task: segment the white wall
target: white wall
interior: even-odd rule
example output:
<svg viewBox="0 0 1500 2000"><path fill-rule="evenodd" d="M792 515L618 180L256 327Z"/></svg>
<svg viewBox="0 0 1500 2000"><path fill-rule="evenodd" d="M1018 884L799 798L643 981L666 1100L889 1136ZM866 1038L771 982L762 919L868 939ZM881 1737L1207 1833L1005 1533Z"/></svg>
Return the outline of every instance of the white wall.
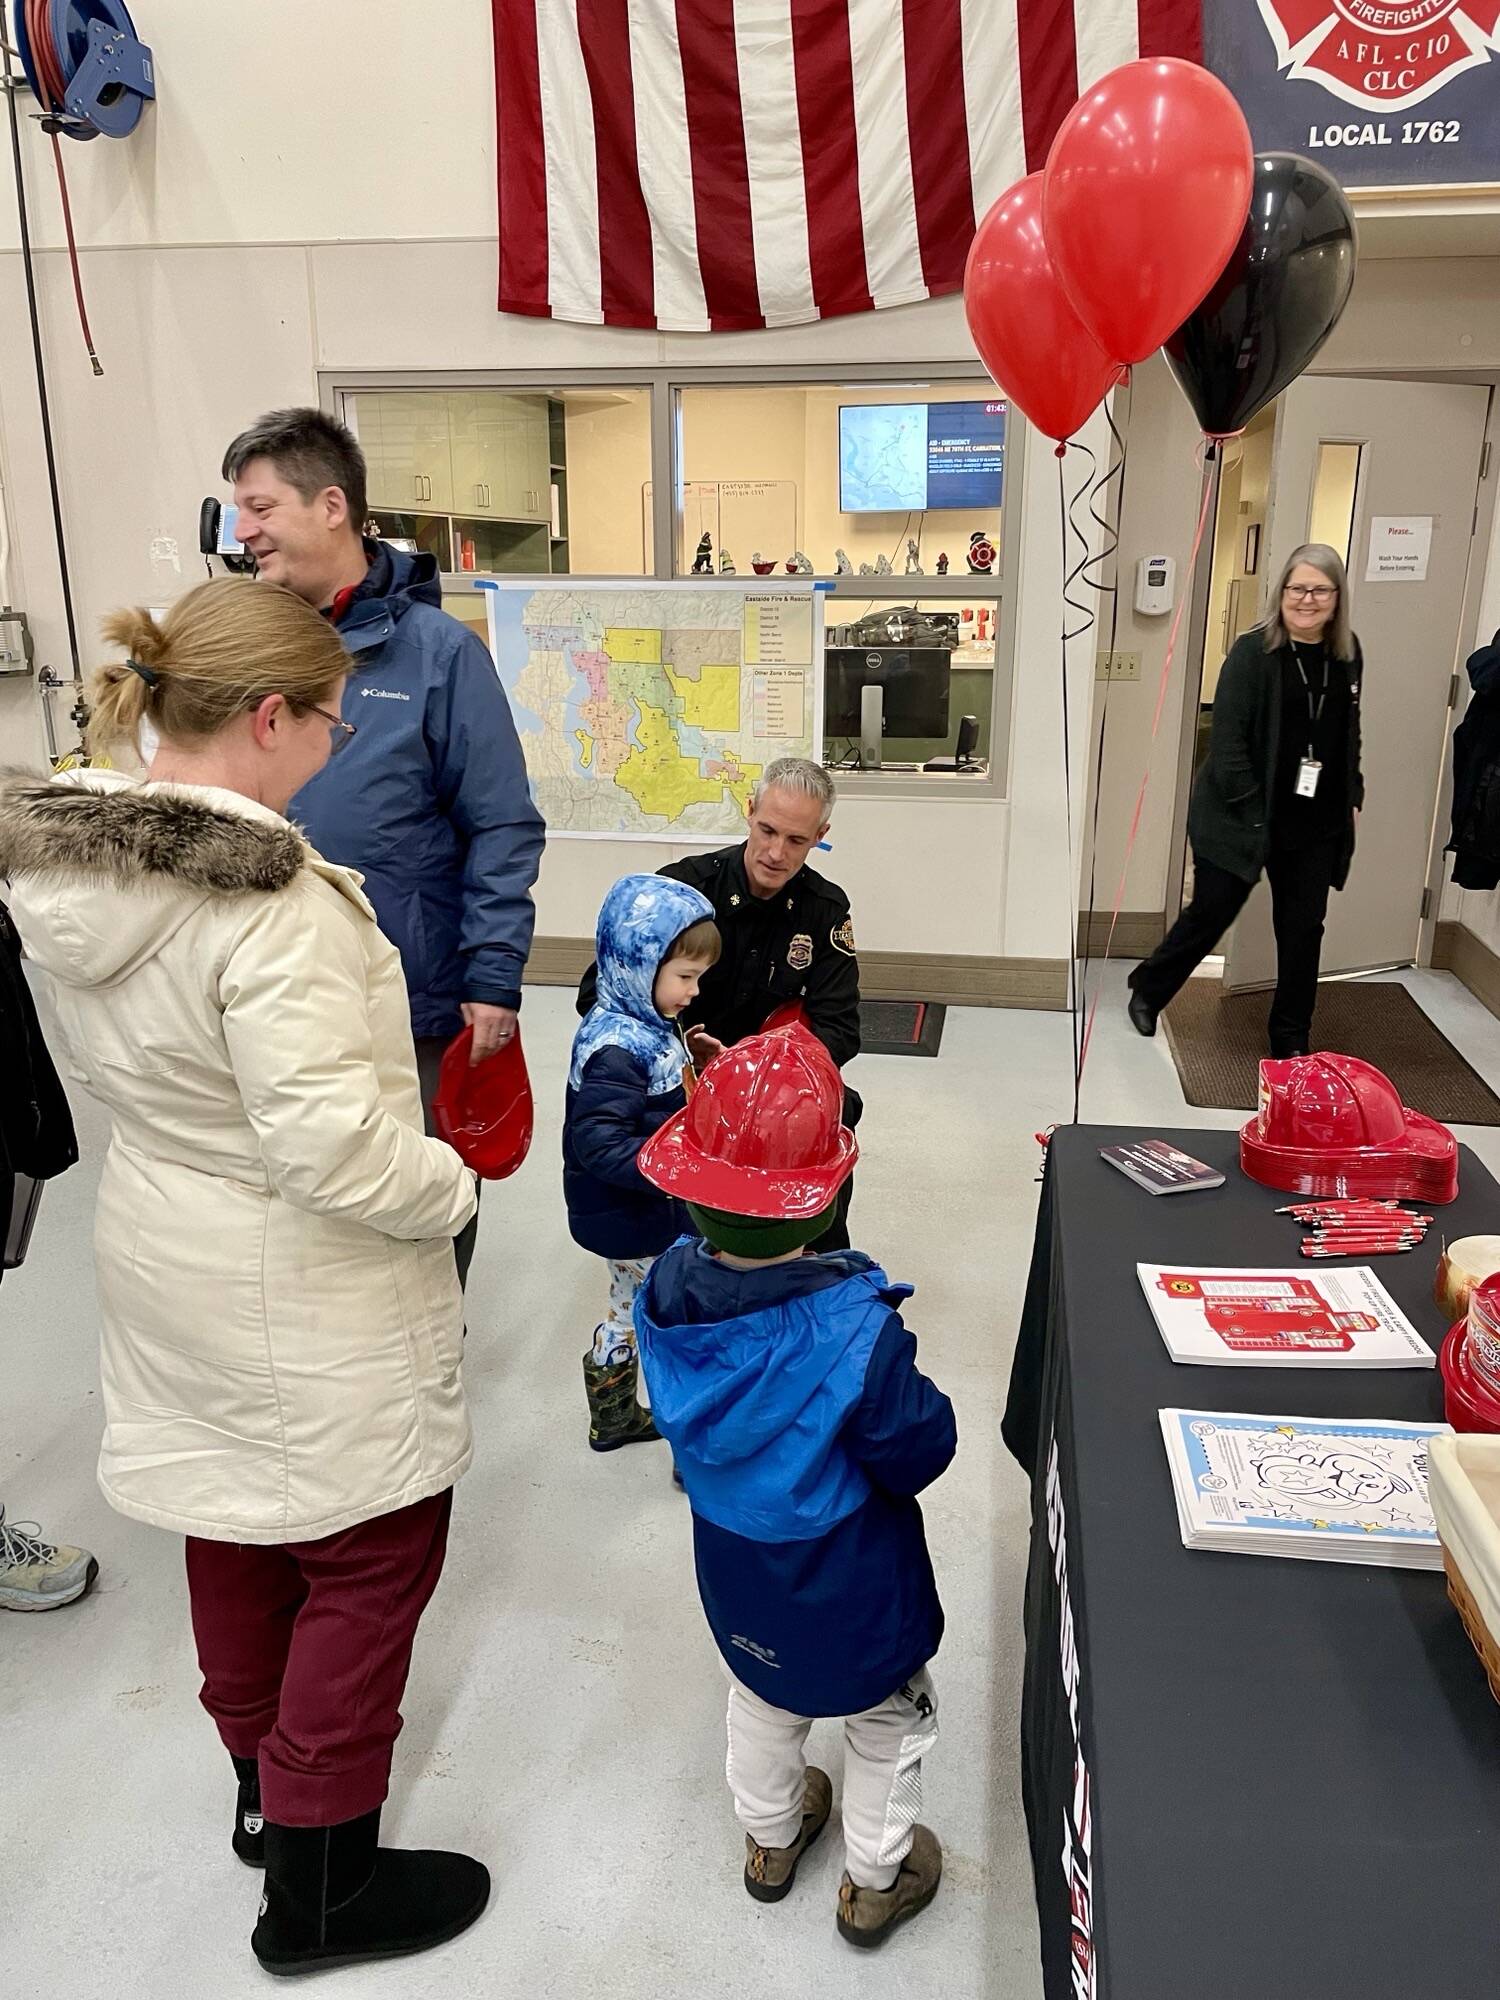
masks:
<svg viewBox="0 0 1500 2000"><path fill-rule="evenodd" d="M65 148L90 312L106 375L93 378L78 334L46 143L28 122L27 168L61 484L85 668L99 660L98 621L119 602L162 603L203 573L194 549L198 500L216 489L224 443L262 409L317 398L319 370L611 367L706 361L734 366L874 363L905 368L973 356L958 299L772 333L694 338L504 318L495 313L493 79L486 0L447 0L438 50L430 14L387 0L265 1L243 32L227 32L224 11L183 0L138 0L137 23L156 49L162 98L131 140ZM1024 551L1012 722L1015 776L1012 800L845 801L829 866L854 896L862 940L873 949L1057 957L1067 950L1071 888L1060 782L1061 750L1051 456L1032 452L1009 523ZM7 162L0 170L0 469L14 532L13 593L33 618L41 658L66 674L68 665ZM661 860L661 847L553 842L538 891L541 933L587 935L603 889L617 873ZM35 691L0 686L0 756L33 761L43 754ZM1074 661L1074 716L1086 720L1088 663ZM638 474L620 503L633 535L640 508Z"/></svg>
<svg viewBox="0 0 1500 2000"><path fill-rule="evenodd" d="M504 318L495 312L493 69L487 0L447 0L440 11L384 0L269 0L243 17L199 0L136 0L137 25L156 50L161 98L130 141L65 146L84 280L106 376L92 377L77 331L50 158L33 121L26 121L27 162L60 469L85 664L96 660L99 617L117 602L158 603L200 574L193 550L198 499L216 488L223 444L268 406L316 398L319 370L622 367L703 362L736 366L874 363L900 369L973 356L958 299L775 332L692 337ZM1007 530L1022 535L1009 802L960 798L913 805L847 801L832 866L855 895L866 943L895 949L1056 956L1068 949L1068 846L1062 804L1054 463L1045 447L1031 453ZM1328 367L1500 367L1500 259L1368 262ZM0 169L0 469L14 530L13 593L34 619L41 659L68 671L7 159ZM1180 548L1196 494L1186 407L1144 368L1131 449L1139 534L1126 557L1150 544ZM1143 755L1162 634L1124 623L1119 644L1144 651L1142 683L1113 690L1100 878L1111 880ZM554 843L538 898L543 933L583 934L605 878L644 859L626 846ZM1173 686L1126 907L1159 908L1166 867L1180 685ZM0 686L0 756L36 759L42 750L34 692ZM1085 726L1092 674L1082 646L1070 666L1074 717ZM638 490L623 503L635 528Z"/></svg>

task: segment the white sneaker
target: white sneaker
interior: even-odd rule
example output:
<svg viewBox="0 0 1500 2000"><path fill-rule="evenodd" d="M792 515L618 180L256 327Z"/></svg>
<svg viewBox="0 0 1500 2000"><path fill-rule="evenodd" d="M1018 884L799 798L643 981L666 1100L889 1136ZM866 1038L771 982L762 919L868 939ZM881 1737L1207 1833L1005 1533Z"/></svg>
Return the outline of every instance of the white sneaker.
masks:
<svg viewBox="0 0 1500 2000"><path fill-rule="evenodd" d="M53 1545L42 1539L37 1523L10 1523L5 1520L4 1506L0 1504L0 1608L22 1611L43 1611L61 1607L85 1595L98 1574L98 1563L89 1551L66 1545Z"/></svg>

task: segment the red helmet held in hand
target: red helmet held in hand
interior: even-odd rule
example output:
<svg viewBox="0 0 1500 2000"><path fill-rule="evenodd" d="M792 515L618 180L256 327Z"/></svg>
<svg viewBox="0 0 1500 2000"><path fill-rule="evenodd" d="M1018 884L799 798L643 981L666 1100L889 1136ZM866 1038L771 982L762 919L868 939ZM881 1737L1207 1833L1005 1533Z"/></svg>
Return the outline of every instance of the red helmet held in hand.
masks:
<svg viewBox="0 0 1500 2000"><path fill-rule="evenodd" d="M466 1027L444 1052L433 1110L433 1121L437 1132L482 1179L501 1180L516 1172L528 1154L533 1132L533 1100L518 1027L512 1037L493 1055L471 1068L472 1029Z"/></svg>
<svg viewBox="0 0 1500 2000"><path fill-rule="evenodd" d="M818 1215L829 1206L855 1166L858 1150L853 1133L842 1125L843 1084L837 1067L823 1045L802 1027L792 1025L746 1038L714 1059L703 1072L687 1104L643 1145L638 1160L641 1172L655 1187L699 1207L747 1217L793 1220Z"/></svg>

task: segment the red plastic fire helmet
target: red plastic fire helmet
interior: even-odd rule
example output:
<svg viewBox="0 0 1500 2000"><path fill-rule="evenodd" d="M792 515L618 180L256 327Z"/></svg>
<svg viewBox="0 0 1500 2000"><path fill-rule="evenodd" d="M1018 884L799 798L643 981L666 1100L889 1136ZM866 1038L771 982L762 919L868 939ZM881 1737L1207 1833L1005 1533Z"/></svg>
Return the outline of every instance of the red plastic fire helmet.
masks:
<svg viewBox="0 0 1500 2000"><path fill-rule="evenodd" d="M513 1174L526 1158L533 1136L533 1099L518 1026L510 1040L476 1067L469 1064L473 1030L466 1027L445 1050L432 1111L437 1132L483 1180L501 1180Z"/></svg>
<svg viewBox="0 0 1500 2000"><path fill-rule="evenodd" d="M699 1206L748 1217L791 1220L815 1216L829 1206L854 1167L858 1150L853 1133L842 1125L843 1084L837 1067L823 1045L804 1028L794 1024L746 1038L713 1060L704 1070L685 1107L645 1143L637 1159L642 1173L656 1188Z"/></svg>
<svg viewBox="0 0 1500 2000"><path fill-rule="evenodd" d="M1446 1203L1457 1196L1457 1142L1442 1124L1405 1106L1391 1081L1371 1064L1345 1054L1323 1053L1260 1063L1260 1109L1241 1131L1241 1166L1250 1178L1277 1189L1316 1196L1362 1195Z"/></svg>

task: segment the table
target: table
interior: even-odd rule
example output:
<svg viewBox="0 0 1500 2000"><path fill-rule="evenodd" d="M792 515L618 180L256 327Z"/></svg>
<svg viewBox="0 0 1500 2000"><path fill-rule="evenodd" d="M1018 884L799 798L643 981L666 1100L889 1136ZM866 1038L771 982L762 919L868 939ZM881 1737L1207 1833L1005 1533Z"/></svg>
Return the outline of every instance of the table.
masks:
<svg viewBox="0 0 1500 2000"><path fill-rule="evenodd" d="M1154 1198L1098 1159L1099 1147L1154 1136L1138 1128L1068 1127L1052 1138L1003 1435L1034 1484L1022 1720L1023 1779L1049 2000L1491 2000L1500 1986L1500 1714L1438 1574L1184 1550L1156 1412L1169 1405L1278 1414L1441 1419L1441 1378L1434 1372L1187 1368L1171 1363L1136 1278L1136 1262L1282 1266L1299 1262L1297 1225L1272 1211L1289 1199L1239 1174L1237 1133L1198 1130L1158 1133L1229 1175L1215 1191ZM1464 1148L1458 1201L1440 1210L1426 1246L1373 1264L1411 1321L1436 1348L1445 1324L1430 1295L1442 1238L1500 1230L1500 1187Z"/></svg>

